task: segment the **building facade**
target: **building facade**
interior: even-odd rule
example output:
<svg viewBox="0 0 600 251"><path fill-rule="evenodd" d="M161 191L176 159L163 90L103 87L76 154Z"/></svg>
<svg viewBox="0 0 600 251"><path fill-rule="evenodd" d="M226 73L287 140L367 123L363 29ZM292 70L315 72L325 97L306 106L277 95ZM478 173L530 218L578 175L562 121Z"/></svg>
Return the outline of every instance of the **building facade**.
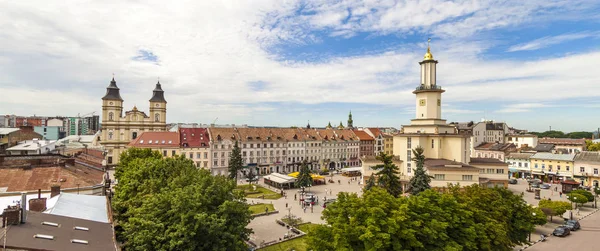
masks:
<svg viewBox="0 0 600 251"><path fill-rule="evenodd" d="M362 157L371 156L375 156L375 139L365 130L355 129L357 130L353 130L354 134L357 135L357 136L360 141L360 152L359 152L361 159Z"/></svg>
<svg viewBox="0 0 600 251"><path fill-rule="evenodd" d="M389 134L383 134L384 140L384 153L387 155L394 155L393 148L393 139L394 139L393 135Z"/></svg>
<svg viewBox="0 0 600 251"><path fill-rule="evenodd" d="M207 128L192 128L180 127L178 130L180 140L180 144L181 154L187 158L191 159L195 163L196 167L205 169L210 170L211 157L210 146L210 137L209 132Z"/></svg>
<svg viewBox="0 0 600 251"><path fill-rule="evenodd" d="M140 111L134 106L132 110L128 111L123 110L123 100L120 95L120 90L117 86L114 77L107 88L106 94L102 99L102 130L100 144L104 147L106 155L106 164L110 167L118 164L120 155L131 141L135 139L144 132L157 131L166 131L166 108L167 102L164 97L164 92L161 87L161 83L157 83L152 97L149 101L150 106L149 115L144 112Z"/></svg>
<svg viewBox="0 0 600 251"><path fill-rule="evenodd" d="M508 154L505 160L509 165L509 173L511 177L518 178L525 178L531 176L530 157L534 154L530 153L518 153L515 152Z"/></svg>
<svg viewBox="0 0 600 251"><path fill-rule="evenodd" d="M584 139L557 138L543 138L538 140L539 144L549 144L554 145L554 152L562 153L573 154L585 151L587 146Z"/></svg>
<svg viewBox="0 0 600 251"><path fill-rule="evenodd" d="M580 182L580 184L587 186L599 187L600 180L600 176L599 172L600 168L600 152L595 152L585 151L578 154L574 159L574 179Z"/></svg>
<svg viewBox="0 0 600 251"><path fill-rule="evenodd" d="M475 147L472 157L483 158L492 158L497 159L503 162L505 161L505 156L512 152L516 152L516 146L511 143L485 143Z"/></svg>
<svg viewBox="0 0 600 251"><path fill-rule="evenodd" d="M143 132L129 143L126 148L136 147L134 148L148 148L161 153L163 157L175 157L181 155L181 151L179 133L175 132L159 131L153 132Z"/></svg>
<svg viewBox="0 0 600 251"><path fill-rule="evenodd" d="M43 139L50 140L57 140L65 137L65 136L64 132L60 132L62 127L56 126L36 126L35 128L34 126L34 131L39 134L42 135Z"/></svg>
<svg viewBox="0 0 600 251"><path fill-rule="evenodd" d="M529 134L507 134L505 138L505 142L514 144L517 148L535 148L538 144L538 139L537 135Z"/></svg>
<svg viewBox="0 0 600 251"><path fill-rule="evenodd" d="M535 178L539 178L543 180L552 181L556 181L569 179L573 178L573 174L574 162L575 154L559 154L551 153L542 152L534 154L530 158L530 163L532 174Z"/></svg>
<svg viewBox="0 0 600 251"><path fill-rule="evenodd" d="M384 136L382 132L379 128L365 128L365 130L364 131L368 133L374 140L374 155L377 156L381 153L385 151L385 140Z"/></svg>

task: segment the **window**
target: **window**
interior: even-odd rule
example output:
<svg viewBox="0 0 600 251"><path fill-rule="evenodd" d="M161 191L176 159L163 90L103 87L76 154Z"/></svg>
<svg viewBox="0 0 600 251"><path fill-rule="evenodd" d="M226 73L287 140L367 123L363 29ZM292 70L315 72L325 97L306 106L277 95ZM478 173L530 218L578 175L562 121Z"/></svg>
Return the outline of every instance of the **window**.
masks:
<svg viewBox="0 0 600 251"><path fill-rule="evenodd" d="M189 153L189 158L192 159L193 159L193 153Z"/></svg>
<svg viewBox="0 0 600 251"><path fill-rule="evenodd" d="M206 151L204 154L204 159L205 159L209 158L207 157L208 153Z"/></svg>
<svg viewBox="0 0 600 251"><path fill-rule="evenodd" d="M109 112L109 121L113 121L114 119L114 113L113 112Z"/></svg>
<svg viewBox="0 0 600 251"><path fill-rule="evenodd" d="M246 151L242 152L242 156L245 157L246 156L246 152L244 152Z"/></svg>
<svg viewBox="0 0 600 251"><path fill-rule="evenodd" d="M432 139L431 142L431 148L434 148L434 139Z"/></svg>
<svg viewBox="0 0 600 251"><path fill-rule="evenodd" d="M580 167L580 171L581 173L585 172L585 167Z"/></svg>
<svg viewBox="0 0 600 251"><path fill-rule="evenodd" d="M174 150L172 150L172 156L175 156L176 155L176 151Z"/></svg>
<svg viewBox="0 0 600 251"><path fill-rule="evenodd" d="M518 167L522 167L522 163L520 161L518 164Z"/></svg>
<svg viewBox="0 0 600 251"><path fill-rule="evenodd" d="M225 161L223 160L221 160L221 166L225 166Z"/></svg>
<svg viewBox="0 0 600 251"><path fill-rule="evenodd" d="M407 161L411 161L412 160L411 155L412 151L411 150L407 150Z"/></svg>
<svg viewBox="0 0 600 251"><path fill-rule="evenodd" d="M566 166L566 171L569 171L570 169L570 167L568 166Z"/></svg>
<svg viewBox="0 0 600 251"><path fill-rule="evenodd" d="M526 167L528 167L528 163L524 163L524 167L528 168ZM537 166L536 165L536 167L537 167Z"/></svg>
<svg viewBox="0 0 600 251"><path fill-rule="evenodd" d="M496 169L496 174L504 174L504 169Z"/></svg>
<svg viewBox="0 0 600 251"><path fill-rule="evenodd" d="M218 166L218 161L216 160L214 160L213 165L213 166L217 167L215 166Z"/></svg>
<svg viewBox="0 0 600 251"><path fill-rule="evenodd" d="M109 140L112 140L113 136L113 132L111 131L109 131L108 136Z"/></svg>
<svg viewBox="0 0 600 251"><path fill-rule="evenodd" d="M545 169L545 164L542 164L541 168L544 169Z"/></svg>
<svg viewBox="0 0 600 251"><path fill-rule="evenodd" d="M243 144L243 148L246 148L246 144Z"/></svg>
<svg viewBox="0 0 600 251"><path fill-rule="evenodd" d="M133 132L132 135L132 139L136 139L137 137L137 132Z"/></svg>
<svg viewBox="0 0 600 251"><path fill-rule="evenodd" d="M197 159L200 159L201 158L201 154L199 153L197 153L196 156Z"/></svg>
<svg viewBox="0 0 600 251"><path fill-rule="evenodd" d="M411 147L411 140L412 142L411 137L408 137L407 140L407 148L410 149Z"/></svg>
<svg viewBox="0 0 600 251"><path fill-rule="evenodd" d="M155 115L155 122L160 122L160 116L157 112Z"/></svg>
<svg viewBox="0 0 600 251"><path fill-rule="evenodd" d="M594 168L594 174L597 175L598 175L598 168Z"/></svg>
<svg viewBox="0 0 600 251"><path fill-rule="evenodd" d="M471 181L473 179L473 175L462 175L462 180L465 181Z"/></svg>
<svg viewBox="0 0 600 251"><path fill-rule="evenodd" d="M113 158L112 157L108 157L108 163L111 164L113 163ZM597 169L595 169L596 173L597 175Z"/></svg>
<svg viewBox="0 0 600 251"><path fill-rule="evenodd" d="M486 169L486 172L489 174L493 174L494 173L494 169Z"/></svg>
<svg viewBox="0 0 600 251"><path fill-rule="evenodd" d="M167 156L167 152L165 149L163 152L163 156L166 157Z"/></svg>
<svg viewBox="0 0 600 251"><path fill-rule="evenodd" d="M435 180L445 180L445 174L435 174L434 177Z"/></svg>
<svg viewBox="0 0 600 251"><path fill-rule="evenodd" d="M557 170L560 171L561 170L561 166L559 165L557 165Z"/></svg>

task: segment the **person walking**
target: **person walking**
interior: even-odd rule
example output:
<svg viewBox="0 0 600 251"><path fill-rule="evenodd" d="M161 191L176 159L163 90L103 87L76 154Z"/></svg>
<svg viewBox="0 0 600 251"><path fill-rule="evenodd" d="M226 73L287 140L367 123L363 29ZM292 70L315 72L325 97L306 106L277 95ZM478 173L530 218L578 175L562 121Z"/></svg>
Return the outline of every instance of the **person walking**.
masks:
<svg viewBox="0 0 600 251"><path fill-rule="evenodd" d="M306 206L303 206L303 212L306 213Z"/></svg>
<svg viewBox="0 0 600 251"><path fill-rule="evenodd" d="M294 194L294 201L298 200L297 199L297 194Z"/></svg>
<svg viewBox="0 0 600 251"><path fill-rule="evenodd" d="M311 213L313 213L313 204L311 204L310 209L311 209Z"/></svg>
<svg viewBox="0 0 600 251"><path fill-rule="evenodd" d="M559 192L559 197L562 198L562 192L563 191Z"/></svg>
<svg viewBox="0 0 600 251"><path fill-rule="evenodd" d="M286 201L285 207L288 208L288 203Z"/></svg>

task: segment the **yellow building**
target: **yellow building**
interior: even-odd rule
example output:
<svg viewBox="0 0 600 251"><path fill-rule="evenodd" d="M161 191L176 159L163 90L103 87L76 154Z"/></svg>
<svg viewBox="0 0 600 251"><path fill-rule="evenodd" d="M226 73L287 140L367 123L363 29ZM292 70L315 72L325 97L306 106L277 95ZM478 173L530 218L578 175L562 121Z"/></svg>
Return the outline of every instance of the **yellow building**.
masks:
<svg viewBox="0 0 600 251"><path fill-rule="evenodd" d="M117 86L113 76L105 95L102 99L102 129L100 143L104 148L106 155L105 163L108 167L118 165L120 153L124 151L131 140L136 139L142 132L157 131L166 131L166 101L164 97L164 92L161 88L161 84L157 82L152 98L149 100L150 104L149 116L144 112L140 111L134 106L132 110L128 111L123 115L123 100L120 95L120 90Z"/></svg>
<svg viewBox="0 0 600 251"><path fill-rule="evenodd" d="M572 179L574 172L574 162L575 154L557 154L551 153L541 152L537 153L530 157L530 165L532 174L534 178L538 178L547 181L553 181L564 180L567 178Z"/></svg>
<svg viewBox="0 0 600 251"><path fill-rule="evenodd" d="M599 173L600 167L600 152L583 151L576 156L574 160L574 176L577 181L583 182L583 185L588 186L598 187L600 182L600 177Z"/></svg>
<svg viewBox="0 0 600 251"><path fill-rule="evenodd" d="M392 135L388 134L383 134L384 140L384 153L388 155L394 155L393 150L393 141L394 137Z"/></svg>

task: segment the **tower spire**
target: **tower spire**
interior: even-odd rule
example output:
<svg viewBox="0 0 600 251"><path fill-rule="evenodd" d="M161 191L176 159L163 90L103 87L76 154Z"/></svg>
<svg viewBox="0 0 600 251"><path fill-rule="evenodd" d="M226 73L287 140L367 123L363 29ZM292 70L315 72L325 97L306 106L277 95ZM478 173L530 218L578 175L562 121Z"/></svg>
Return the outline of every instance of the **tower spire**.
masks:
<svg viewBox="0 0 600 251"><path fill-rule="evenodd" d="M430 44L431 38L428 38L428 42L427 51L424 57L424 60L433 60L433 55L431 53L430 48Z"/></svg>

